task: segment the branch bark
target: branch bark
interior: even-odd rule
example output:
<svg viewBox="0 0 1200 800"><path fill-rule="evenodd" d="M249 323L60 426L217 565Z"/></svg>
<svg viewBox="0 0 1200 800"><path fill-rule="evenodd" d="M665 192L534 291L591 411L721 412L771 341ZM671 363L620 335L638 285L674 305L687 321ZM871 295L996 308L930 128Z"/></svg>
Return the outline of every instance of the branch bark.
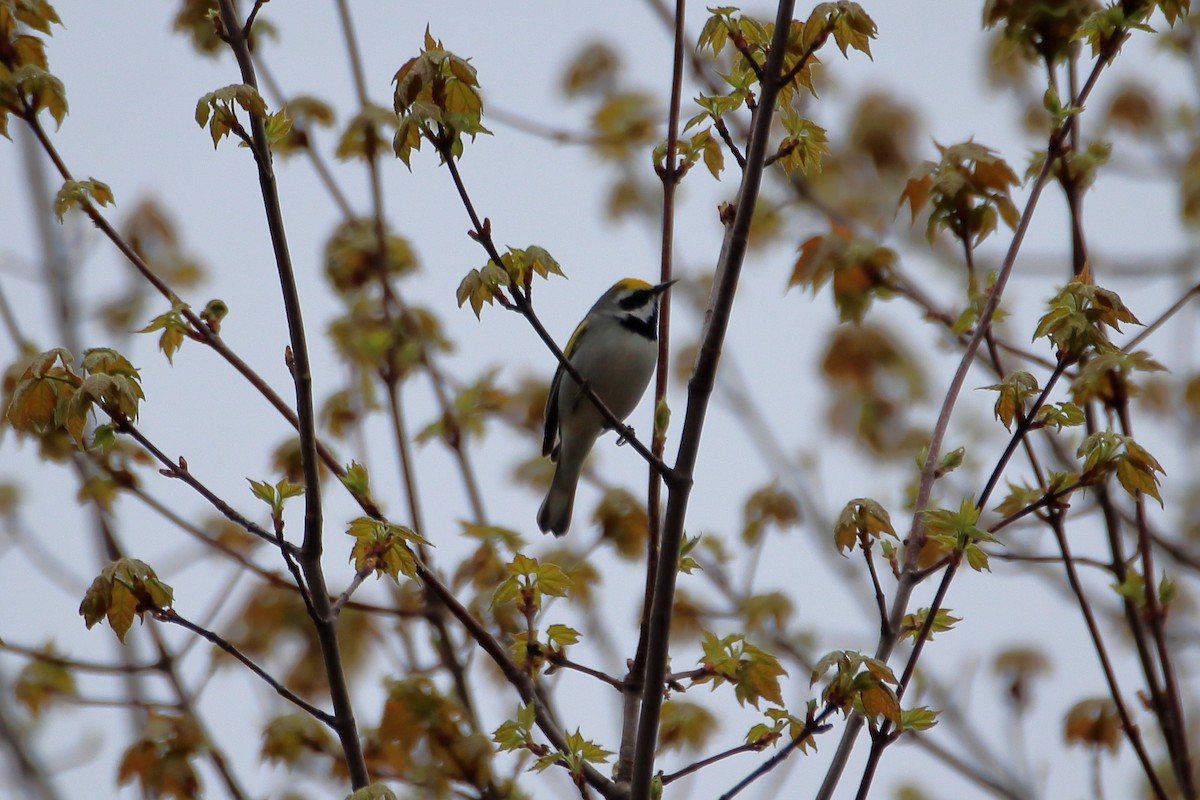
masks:
<svg viewBox="0 0 1200 800"><path fill-rule="evenodd" d="M794 9L794 0L782 0L778 6L771 49L764 70L766 76L752 127L746 167L716 271L713 293L701 338L700 351L689 387L687 408L674 469L666 477L669 494L656 573L647 644L644 686L661 688L667 667L672 610L683 529L704 423L748 243L749 231L760 189L777 93L782 85L781 73ZM636 743L631 789L631 800L649 800L663 693L656 689L643 698Z"/></svg>

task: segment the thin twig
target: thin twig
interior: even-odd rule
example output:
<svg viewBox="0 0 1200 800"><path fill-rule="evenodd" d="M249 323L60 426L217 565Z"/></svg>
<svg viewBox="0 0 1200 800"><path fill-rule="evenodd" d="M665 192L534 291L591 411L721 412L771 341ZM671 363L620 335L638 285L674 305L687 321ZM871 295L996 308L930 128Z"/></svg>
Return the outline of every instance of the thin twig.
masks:
<svg viewBox="0 0 1200 800"><path fill-rule="evenodd" d="M354 593L374 570L369 568L365 568L357 571L354 577L349 585L333 603L331 607L331 613L335 615L339 615Z"/></svg>
<svg viewBox="0 0 1200 800"><path fill-rule="evenodd" d="M154 610L154 618L167 623L178 625L204 638L240 662L272 688L282 697L291 702L318 720L331 727L335 727L336 721L334 716L309 703L288 689L227 640L215 633L187 620L171 608Z"/></svg>
<svg viewBox="0 0 1200 800"><path fill-rule="evenodd" d="M558 668L569 669L594 678L610 686L620 692L624 692L625 688L624 682L599 670L574 662L558 651L549 651L547 655L547 661Z"/></svg>
<svg viewBox="0 0 1200 800"><path fill-rule="evenodd" d="M295 550L295 546L278 538L237 511L192 474L185 459L173 460L160 449L129 420L113 416L115 430L132 438L148 453L165 466L161 471L165 476L182 481L193 489L225 517L254 536L276 547Z"/></svg>
<svg viewBox="0 0 1200 800"><path fill-rule="evenodd" d="M636 746L640 707L646 690L645 669L650 619L660 549L662 480L658 471L652 468L648 473L647 506L648 528L646 546L647 556L638 641L625 683L620 745L618 749L617 782L624 785L631 781ZM684 173L683 165L678 161L679 128L684 62L684 34L686 0L676 0L673 27L672 68L666 146L663 164L658 171L663 191L660 242L660 283L672 280L674 268L674 239L677 189ZM657 430L659 404L665 403L669 377L671 293L661 296L657 331L658 343L651 444L652 454L661 461L664 453L666 432Z"/></svg>
<svg viewBox="0 0 1200 800"><path fill-rule="evenodd" d="M162 662L119 664L110 664L61 656L45 650L16 644L10 641L0 640L0 649L38 661L76 671L106 674L123 674L133 672L147 672L160 671L164 668Z"/></svg>
<svg viewBox="0 0 1200 800"><path fill-rule="evenodd" d="M747 742L697 761L672 773L666 774L662 777L661 782L665 786L675 781L692 774L706 767L733 756L749 752L757 752L763 749L764 745L757 742Z"/></svg>
<svg viewBox="0 0 1200 800"><path fill-rule="evenodd" d="M720 796L719 800L730 800L758 779L772 771L785 761L793 752L815 734L828 729L824 722L837 708L832 705L827 705L819 714L806 724L800 734L788 742L782 749L744 778L728 791Z"/></svg>
<svg viewBox="0 0 1200 800"><path fill-rule="evenodd" d="M1122 723L1122 728L1136 755L1146 778L1150 783L1157 799L1165 800L1168 796L1158 777L1155 767L1144 747L1139 730L1123 700L1116 673L1112 665L1100 630L1097 624L1088 599L1078 576L1060 513L1053 512L1050 520L1052 529L1061 552L1068 582L1076 598L1101 665L1110 694Z"/></svg>
<svg viewBox="0 0 1200 800"><path fill-rule="evenodd" d="M1195 798L1196 792L1179 683L1165 632L1165 612L1160 602L1153 558L1153 545L1149 531L1145 508L1145 495L1138 491L1134 496L1138 547L1141 560L1145 601L1145 614L1155 646L1162 675L1164 700L1160 723L1170 752L1173 771L1184 797ZM1133 430L1123 378L1115 378L1117 411L1123 434L1132 438Z"/></svg>
<svg viewBox="0 0 1200 800"><path fill-rule="evenodd" d="M551 712L550 707L541 688L513 662L506 649L472 614L425 564L418 561L417 568L418 576L428 591L437 596L447 609L471 636L482 651L487 654L500 670L506 679L517 691L525 705L533 705L535 712L535 720L539 728L555 748L564 753L570 753L563 730ZM625 800L624 793L619 792L615 783L590 764L584 763L583 772L586 782L609 800Z"/></svg>
<svg viewBox="0 0 1200 800"><path fill-rule="evenodd" d="M859 536L860 548L864 555L873 588L880 619L881 635L885 637L890 635L890 624L885 595L878 576L873 557L873 543L868 534L864 533Z"/></svg>

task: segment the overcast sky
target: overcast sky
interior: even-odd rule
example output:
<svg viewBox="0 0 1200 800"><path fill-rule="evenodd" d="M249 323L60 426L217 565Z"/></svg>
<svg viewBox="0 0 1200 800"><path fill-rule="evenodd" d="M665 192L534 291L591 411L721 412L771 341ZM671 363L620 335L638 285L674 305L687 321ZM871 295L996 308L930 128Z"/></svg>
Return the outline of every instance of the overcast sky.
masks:
<svg viewBox="0 0 1200 800"><path fill-rule="evenodd" d="M581 147L554 144L487 118L490 107L582 131L589 107L567 101L559 90L562 69L583 44L604 38L623 56L629 82L665 98L670 78L670 35L645 2L355 3L355 20L373 101L391 107L391 75L418 50L427 26L448 48L473 60L485 92L485 124L497 135L469 143L461 167L478 209L491 219L498 244L546 246L569 275L537 287L539 311L561 342L593 301L615 279L658 275L658 233L641 224L608 222L601 216L611 171ZM203 287L187 292L194 308L218 296L232 308L221 333L284 397L292 394L282 354L287 340L269 241L249 153L227 142L215 149L193 118L196 100L208 91L239 81L233 59L199 57L169 26L174 4L66 2L48 51L52 70L65 82L72 113L53 139L78 179L93 176L112 186L118 206L108 214L118 222L142 197L155 199L171 212L188 249L209 271ZM798 230L787 246L752 253L735 310L728 353L774 426L784 453L807 464L802 486L817 500L805 526L775 541L764 552L754 584L761 591L783 588L796 593L801 625L818 635L817 650L872 648L869 586L830 569L832 538L812 523L854 497L872 495L890 507L899 529L911 464L878 465L829 435L814 370L835 317L828 293L785 292L795 243L820 230ZM979 727L1002 761L1014 744L990 658L1018 642L1052 649L1054 676L1039 694L1028 746L1037 784L1047 799L1081 792L1082 751L1061 751L1062 713L1078 699L1106 692L1083 627L1056 579L1037 577L1029 569L997 563L993 575L962 574L947 603L966 622L954 634L939 637L921 660L985 721ZM979 4L949 1L862 2L880 27L872 58L822 54L835 87L814 112L833 139L843 136L851 102L868 91L884 91L919 108L924 157L936 158L933 145L975 139L1000 150L1022 174L1032 142L1015 124L1011 98L986 93ZM140 426L167 453L184 455L195 473L244 511L260 515L244 479L270 479L268 454L288 433L285 423L221 361L189 342L171 367L149 336L107 342L91 319L83 325L84 346L114 344L141 368L147 395ZM454 289L468 269L484 265L446 171L428 150L414 156L411 173L397 160L384 164L388 220L414 243L423 272L404 287L440 316L458 351L446 360L454 376L471 381L491 363L508 387L528 375L549 379L553 360L519 317L489 307L481 320L455 306ZM33 448L10 435L0 440L0 479L23 486L25 529L58 559L63 588L32 568L29 550L0 543L0 634L6 641L34 645L53 639L64 652L91 658L111 658L113 637L106 628L84 633L77 603L100 564L86 514L74 506L75 479L63 468L38 463ZM313 347L318 401L340 387L347 376L322 333L339 304L320 276L324 242L339 220L339 211L304 159L276 164L292 252ZM315 94L336 107L340 125L355 112L351 80L332 3L265 5L262 15L280 30L261 56L287 94ZM1178 222L1176 194L1165 183L1125 177L1117 170L1087 199L1092 249L1102 260L1176 258L1190 243ZM40 256L27 198L26 147L0 142L0 284L24 331L41 349L61 344L55 335L37 261ZM728 535L733 545L746 493L773 479L745 428L719 405L706 430L688 532ZM230 574L225 563L198 561L179 534L133 503L120 503L128 549L174 585L180 608L200 618ZM53 711L42 752L71 796L114 781L110 712ZM255 729L283 707L247 678L228 669L203 696L237 767L253 789L266 791L286 784L257 762ZM535 445L497 430L476 446L491 521L521 530L542 547L532 522L540 497L508 480ZM722 233L714 209L737 189L728 169L723 182L691 174L683 189L675 253L690 275L714 264ZM1056 279L1039 267L1063 257L1063 203L1049 190L1024 251L1030 268L1019 270L1008 292L1014 310L1037 314ZM440 446L419 449L419 480L427 497L428 534L446 565L460 549L452 536L467 513L452 463ZM121 291L129 269L110 245L77 217L59 229L69 248L79 296L90 309ZM895 747L883 760L877 795L906 779L923 785L935 798L980 795L911 747ZM617 740L610 696L575 674L556 677L564 717L611 746ZM1122 75L1136 71L1182 97L1191 88L1176 63L1137 36L1105 77L1095 109ZM404 514L390 444L381 421L364 452L341 446L339 457L367 461L390 514ZM614 564L605 611L628 649L634 635L636 573ZM764 757L742 755L674 788L671 797L714 797ZM792 759L785 796L808 797L819 782L842 726L819 740L820 753ZM339 588L352 576L339 528L355 511L339 492L328 492L330 585ZM642 494L646 473L631 448L597 447L596 466L610 480ZM930 394L940 400L956 357L931 330L917 333ZM1117 282L1125 301L1144 321L1176 299L1171 281ZM989 422L991 397L974 390L992 380L972 373L949 446ZM1191 370L1191 320L1185 315L1150 345L1180 376ZM147 472L146 489L197 519L209 514L185 487ZM1187 440L1160 439L1154 451L1172 476L1186 476L1195 448ZM334 164L340 183L360 211L369 208L359 164ZM730 728L712 742L713 751L736 743L755 718L729 702ZM936 297L960 293L958 278L913 261L912 269L932 280ZM594 541L584 512L596 493L585 487L569 543L582 548ZM919 317L897 301L878 307L878 320L916 327ZM410 393L414 430L434 418L424 385ZM794 668L786 699L798 710L809 696L806 676ZM516 708L516 695L501 689L490 711L493 728ZM1133 782L1127 756L1107 772L1120 798ZM678 303L676 341L688 341L699 319ZM85 680L88 696L115 696L121 687L110 680ZM947 504L979 488L969 479L943 488ZM676 645L673 665L693 665L698 648ZM387 663L365 680L365 698L378 691ZM650 430L648 402L630 420L640 432ZM0 653L0 668L8 679L24 662ZM15 343L0 334L0 362L15 359ZM842 788L856 786L864 739ZM1008 243L1004 230L982 251L992 258ZM332 160L335 134L319 133L318 146ZM676 420L682 420L684 389L671 387ZM693 38L703 21L699 3L687 20ZM703 578L683 578L687 590L705 592ZM884 241L903 237L905 211ZM196 679L208 669L204 656L191 661ZM668 755L667 770L686 764L688 756ZM968 466L988 464L986 453L968 455ZM1031 326L1011 325L1026 346Z"/></svg>

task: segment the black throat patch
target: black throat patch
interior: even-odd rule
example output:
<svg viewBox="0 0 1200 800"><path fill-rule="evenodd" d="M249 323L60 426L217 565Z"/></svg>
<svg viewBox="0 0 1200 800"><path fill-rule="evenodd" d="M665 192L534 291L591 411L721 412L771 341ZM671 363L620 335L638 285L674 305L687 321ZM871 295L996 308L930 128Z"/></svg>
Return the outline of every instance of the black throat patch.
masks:
<svg viewBox="0 0 1200 800"><path fill-rule="evenodd" d="M618 317L619 322L624 328L652 341L656 340L657 336L657 310L654 310L648 318L642 318L632 314L625 314Z"/></svg>

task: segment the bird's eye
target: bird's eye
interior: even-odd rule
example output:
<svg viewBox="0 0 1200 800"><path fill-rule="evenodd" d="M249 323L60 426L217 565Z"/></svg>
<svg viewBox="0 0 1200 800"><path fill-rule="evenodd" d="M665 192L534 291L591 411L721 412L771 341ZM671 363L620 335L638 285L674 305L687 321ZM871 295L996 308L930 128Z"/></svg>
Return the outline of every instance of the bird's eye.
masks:
<svg viewBox="0 0 1200 800"><path fill-rule="evenodd" d="M647 302L651 293L649 290L636 290L623 298L618 302L621 308L628 311L643 307Z"/></svg>

